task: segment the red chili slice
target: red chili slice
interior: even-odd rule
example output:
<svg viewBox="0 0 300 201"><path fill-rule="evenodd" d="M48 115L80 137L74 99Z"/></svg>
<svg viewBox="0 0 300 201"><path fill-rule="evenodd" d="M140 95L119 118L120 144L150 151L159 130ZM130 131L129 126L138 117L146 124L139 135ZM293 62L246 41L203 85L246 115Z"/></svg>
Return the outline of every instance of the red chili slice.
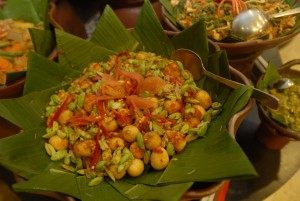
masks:
<svg viewBox="0 0 300 201"><path fill-rule="evenodd" d="M65 100L63 103L58 109L55 113L54 115L48 123L47 128L48 126L48 128L53 126L54 121L58 121L58 119L60 115L65 109L66 108L68 103L69 103L73 100L73 96L69 95Z"/></svg>

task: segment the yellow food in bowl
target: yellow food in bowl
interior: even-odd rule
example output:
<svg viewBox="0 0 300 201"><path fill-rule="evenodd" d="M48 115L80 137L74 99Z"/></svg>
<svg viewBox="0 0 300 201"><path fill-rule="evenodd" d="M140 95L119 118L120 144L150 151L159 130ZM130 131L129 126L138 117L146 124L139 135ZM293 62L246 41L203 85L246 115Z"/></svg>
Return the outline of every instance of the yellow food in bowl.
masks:
<svg viewBox="0 0 300 201"><path fill-rule="evenodd" d="M6 84L6 73L22 71L27 70L28 50L34 50L30 34L28 29L36 27L33 23L18 20L6 19L4 20L0 20L0 84Z"/></svg>
<svg viewBox="0 0 300 201"><path fill-rule="evenodd" d="M276 110L270 110L271 112L271 117L276 120L293 130L299 132L300 132L300 106L299 108L300 102L300 85L295 84L295 85L283 90L279 90L273 89L268 90L269 93L275 96L279 99L279 108Z"/></svg>

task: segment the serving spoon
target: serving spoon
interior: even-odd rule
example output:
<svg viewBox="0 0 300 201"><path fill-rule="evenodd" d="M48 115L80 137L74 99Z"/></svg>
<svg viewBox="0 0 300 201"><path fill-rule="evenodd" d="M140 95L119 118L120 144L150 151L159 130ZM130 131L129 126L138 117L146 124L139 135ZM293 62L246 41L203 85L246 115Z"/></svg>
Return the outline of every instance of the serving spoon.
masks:
<svg viewBox="0 0 300 201"><path fill-rule="evenodd" d="M245 11L242 12L233 19L232 24L232 30L235 35L240 37L243 38L248 38L248 37L257 35L261 33L267 29L270 25L269 19L276 18L295 14L300 13L300 7L298 7L290 10L270 15L269 15L264 12L260 10L254 9L249 9Z"/></svg>
<svg viewBox="0 0 300 201"><path fill-rule="evenodd" d="M294 85L294 83L291 79L283 77L281 78L275 83L273 87L276 89L283 90L288 88Z"/></svg>
<svg viewBox="0 0 300 201"><path fill-rule="evenodd" d="M208 76L211 78L235 89L245 85L238 82L233 81L220 76L210 72L210 71L206 70L201 59L199 55L192 51L187 49L178 49L172 53L171 58L172 60L176 60L181 62L185 68L191 72L195 80L201 79L200 78L204 75ZM276 97L256 88L253 88L252 97L256 99L258 101L273 109L277 109L279 104L277 99Z"/></svg>

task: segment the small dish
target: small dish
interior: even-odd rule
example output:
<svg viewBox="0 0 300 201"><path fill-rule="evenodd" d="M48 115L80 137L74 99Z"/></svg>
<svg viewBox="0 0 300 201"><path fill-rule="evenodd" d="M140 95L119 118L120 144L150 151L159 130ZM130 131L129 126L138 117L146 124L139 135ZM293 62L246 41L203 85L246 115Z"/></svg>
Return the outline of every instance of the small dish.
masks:
<svg viewBox="0 0 300 201"><path fill-rule="evenodd" d="M263 105L262 105L258 103L258 111L261 122L257 134L257 139L264 145L269 149L278 150L282 149L283 147L291 141L299 141L300 139L300 133L285 126L272 119L266 111ZM300 64L300 59L296 59L289 62L285 64L278 68L278 72L284 77L284 76L291 77L299 77L300 75L300 71L298 70L293 69L294 64L295 65ZM259 80L258 81L262 79L263 75L259 78Z"/></svg>

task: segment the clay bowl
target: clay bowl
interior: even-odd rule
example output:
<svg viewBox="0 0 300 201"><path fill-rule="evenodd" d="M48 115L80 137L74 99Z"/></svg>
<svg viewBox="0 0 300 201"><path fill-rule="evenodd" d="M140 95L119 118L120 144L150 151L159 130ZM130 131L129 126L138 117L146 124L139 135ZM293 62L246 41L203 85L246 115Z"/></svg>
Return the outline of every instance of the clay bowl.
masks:
<svg viewBox="0 0 300 201"><path fill-rule="evenodd" d="M108 4L113 7L120 7L118 8L124 7L122 8L129 7L142 6L144 2L144 0L103 0L104 4ZM150 0L151 3L158 1L156 0Z"/></svg>
<svg viewBox="0 0 300 201"><path fill-rule="evenodd" d="M49 20L52 26L59 29L80 37L85 38L86 36L85 30L83 24L75 11L71 5L67 0L64 0L60 1L50 1L49 18ZM24 85L25 81L25 77L23 77L13 82L6 85L0 86L0 99L16 98L22 95ZM53 59L53 55L49 55L49 59Z"/></svg>
<svg viewBox="0 0 300 201"><path fill-rule="evenodd" d="M180 201L196 200L200 200L203 198L214 195L214 196L218 198L215 200L225 200L227 189L230 181L228 180L224 180L219 182L203 183L195 183L188 191L184 193ZM243 121L247 116L254 106L255 105L255 101L254 99L250 99L247 105L240 111L233 116L230 120L227 127L230 135L235 139L236 134L239 127ZM230 67L230 69L231 75L233 80L240 82L247 85L252 85L251 81L247 78L244 74L232 67Z"/></svg>
<svg viewBox="0 0 300 201"><path fill-rule="evenodd" d="M259 116L261 120L261 124L260 125L256 136L259 141L269 149L278 150L282 149L285 145L292 141L299 141L300 139L300 132L297 132L293 130L282 125L271 118L269 116L266 111L265 112L264 106L257 102ZM296 70L295 71L292 67L295 65L300 64L300 59L296 59L289 62L278 68L279 73L284 77L286 76L289 77L295 77L299 78L300 76L300 71ZM263 75L258 79L262 79Z"/></svg>
<svg viewBox="0 0 300 201"><path fill-rule="evenodd" d="M53 27L67 32L80 37L85 38L86 34L83 24L75 11L71 5L67 0L60 1L51 1L50 4L49 16L49 20ZM25 77L23 77L7 85L0 86L0 99L5 99L14 98L22 96L24 84L25 84ZM21 130L19 128L7 121L0 116L0 131L1 129L0 138L8 136L17 133ZM55 61L57 57L57 53L54 49L51 54L47 57L51 60Z"/></svg>
<svg viewBox="0 0 300 201"><path fill-rule="evenodd" d="M249 41L228 43L222 42L215 42L222 50L226 50L230 65L239 70L248 77L250 77L250 74L254 66L254 61L263 51L280 45L290 40L300 32L300 28L290 34L272 39L264 40L253 40ZM162 5L161 10L163 17L162 16L163 22L163 26L170 31L176 33L182 31L172 23L165 15L166 11Z"/></svg>

